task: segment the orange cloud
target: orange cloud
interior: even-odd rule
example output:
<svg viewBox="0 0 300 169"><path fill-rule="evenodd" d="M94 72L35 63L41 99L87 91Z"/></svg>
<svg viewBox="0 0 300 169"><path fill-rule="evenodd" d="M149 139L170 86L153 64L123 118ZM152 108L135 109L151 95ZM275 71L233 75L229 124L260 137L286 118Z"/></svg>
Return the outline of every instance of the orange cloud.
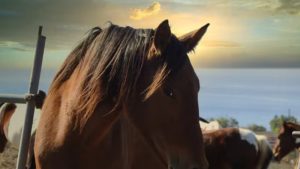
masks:
<svg viewBox="0 0 300 169"><path fill-rule="evenodd" d="M161 6L159 2L154 2L153 4L148 7L144 9L138 9L140 8L133 9L133 10L130 16L130 19L137 20L139 20L152 15L156 14L161 10Z"/></svg>

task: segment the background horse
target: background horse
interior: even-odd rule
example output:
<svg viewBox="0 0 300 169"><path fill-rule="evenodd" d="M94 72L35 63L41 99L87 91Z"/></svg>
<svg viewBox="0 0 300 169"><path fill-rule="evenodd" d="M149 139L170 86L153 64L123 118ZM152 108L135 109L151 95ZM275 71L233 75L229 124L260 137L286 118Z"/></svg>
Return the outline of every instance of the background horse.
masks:
<svg viewBox="0 0 300 169"><path fill-rule="evenodd" d="M26 112L16 112L17 108L16 104L10 103L3 104L5 103L1 104L0 103L0 107L4 104L3 108L1 109L0 116L0 154L1 152L2 154L5 149L5 147L8 142L10 143L17 148L19 148L20 140L23 126L22 120L20 123L20 119L24 118L24 113ZM36 125L38 120L36 114L34 117L33 126L28 155L28 159L26 164L26 168L31 169L35 169L35 166L33 158L33 149L35 134Z"/></svg>
<svg viewBox="0 0 300 169"><path fill-rule="evenodd" d="M217 130L222 128L218 121L214 120L214 121L207 122L209 121L204 122L206 121L202 121L200 120L199 122L201 130L202 130L202 132L206 131L210 131Z"/></svg>
<svg viewBox="0 0 300 169"><path fill-rule="evenodd" d="M290 122L284 122L280 129L275 145L273 150L274 152L274 154L275 160L279 161L288 154L292 151L296 149L300 150L300 139L298 138L293 137L292 134L293 131L300 131L300 125Z"/></svg>
<svg viewBox="0 0 300 169"><path fill-rule="evenodd" d="M23 127L23 122L25 119L25 113L26 112L22 111L15 113L17 108L16 104L12 103L0 103L0 109L3 105L3 107L0 112L0 152L1 154L4 150L5 146L7 142L8 141L18 148L19 147L21 135ZM36 96L35 107L35 108L40 109L42 108L46 96L46 92L39 90ZM39 114L35 112L32 127L32 135L35 131L36 127L39 116Z"/></svg>
<svg viewBox="0 0 300 169"><path fill-rule="evenodd" d="M0 153L2 153L3 152L8 141L8 131L10 120L16 108L16 105L14 104L5 104L3 108L0 112ZM0 107L3 106L4 103L2 103L1 102Z"/></svg>
<svg viewBox="0 0 300 169"><path fill-rule="evenodd" d="M273 156L271 147L267 141L267 138L264 136L255 135L252 131L246 129L238 128L225 128L221 129L208 131L203 131L203 135L206 153L207 158L209 163L209 169L267 169L268 166Z"/></svg>
<svg viewBox="0 0 300 169"><path fill-rule="evenodd" d="M197 30L178 38L172 34L167 19L154 30L150 29L136 29L129 27L120 27L112 24L103 29L94 28L80 44L69 55L55 77L50 87L49 92L44 104L36 136L34 150L35 158L38 169L82 169L103 168L107 169L118 168L139 168L206 169L208 165L205 155L200 127L198 121L199 114L198 107L198 101L199 81L194 71L187 55L198 43L206 31L208 24Z"/></svg>

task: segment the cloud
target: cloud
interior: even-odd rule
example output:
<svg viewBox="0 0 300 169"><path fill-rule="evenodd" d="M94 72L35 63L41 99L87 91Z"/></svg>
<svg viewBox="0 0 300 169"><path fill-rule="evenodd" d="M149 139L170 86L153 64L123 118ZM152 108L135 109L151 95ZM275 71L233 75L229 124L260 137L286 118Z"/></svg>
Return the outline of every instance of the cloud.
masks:
<svg viewBox="0 0 300 169"><path fill-rule="evenodd" d="M159 2L154 2L153 4L148 7L144 9L138 9L140 8L133 9L133 10L130 16L130 19L137 20L139 20L149 16L157 14L161 9L161 6Z"/></svg>
<svg viewBox="0 0 300 169"><path fill-rule="evenodd" d="M129 7L125 7L118 4L113 4L106 2L102 2L94 0L88 0L84 1L78 0L54 0L32 1L21 1L17 0L3 1L0 0L0 41L4 42L8 41L17 42L31 49L35 47L37 34L37 29L39 25L44 25L43 33L47 36L46 45L46 49L57 50L72 49L90 28L97 26L101 26L108 21L113 21L111 22L125 25L128 21Z"/></svg>
<svg viewBox="0 0 300 169"><path fill-rule="evenodd" d="M203 44L208 47L240 47L240 44L236 42L228 41L212 40L210 41L205 41Z"/></svg>
<svg viewBox="0 0 300 169"><path fill-rule="evenodd" d="M207 66L248 66L260 64L262 65L267 62L275 66L285 65L295 67L299 65L300 40L298 36L299 32L297 29L300 25L299 18L300 14L296 15L299 4L294 0L254 0L250 1L230 0L213 0L209 1L189 0L185 1L181 0L162 0L153 2L158 0L142 0L138 1L126 0L42 0L24 1L16 0L0 1L0 55L6 56L9 49L11 55L18 54L25 50L34 51L36 43L37 29L39 25L44 25L43 34L47 36L45 55L49 60L45 65L57 65L61 62L60 58L64 58L91 27L98 26L102 27L108 21L121 26L131 26L137 28L153 28L164 19L167 17L172 25L172 32L179 35L184 34L201 26L209 22L211 26L198 48L201 59L201 60L194 65ZM263 61L260 59L265 58L271 60L276 60L281 58L285 58L275 62ZM249 55L249 60L238 56ZM233 61L240 57L241 62ZM228 61L228 64L222 62L225 60ZM243 64L246 59L248 64ZM257 55L262 56L252 58ZM274 59L274 55L279 56Z"/></svg>
<svg viewBox="0 0 300 169"><path fill-rule="evenodd" d="M0 48L8 48L20 51L29 51L32 49L30 48L25 45L18 42L10 41L0 41Z"/></svg>
<svg viewBox="0 0 300 169"><path fill-rule="evenodd" d="M201 1L191 0L187 2L178 0L179 1L173 2L168 2L174 5L172 6L178 6L182 7L180 9L186 8L189 9L197 7L198 8L203 7L207 8L211 8L212 10L225 9L225 11L229 9L234 9L234 11L242 12L243 13L247 13L247 11L254 12L259 13L257 14L264 13L268 14L270 15L286 13L292 15L299 15L300 13L300 1L298 0L253 0L249 1L233 0L219 0ZM174 8L175 10L178 8Z"/></svg>
<svg viewBox="0 0 300 169"><path fill-rule="evenodd" d="M280 0L280 6L276 9L279 11L283 11L288 13L292 15L300 14L300 4L299 0Z"/></svg>

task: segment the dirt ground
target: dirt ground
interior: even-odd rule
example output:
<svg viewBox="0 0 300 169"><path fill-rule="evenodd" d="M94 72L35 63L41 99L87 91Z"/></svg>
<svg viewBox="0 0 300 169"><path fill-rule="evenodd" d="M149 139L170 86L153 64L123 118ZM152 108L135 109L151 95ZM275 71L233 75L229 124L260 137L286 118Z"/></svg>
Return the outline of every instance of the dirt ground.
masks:
<svg viewBox="0 0 300 169"><path fill-rule="evenodd" d="M18 149L10 145L9 144L4 152L5 153L0 154L0 169L15 169L16 165ZM293 169L294 167L294 165L293 164L289 164L284 162L278 163L274 163L273 161L269 167L269 169Z"/></svg>
<svg viewBox="0 0 300 169"><path fill-rule="evenodd" d="M8 145L3 153L0 153L0 169L15 169L16 165L18 149L10 145Z"/></svg>

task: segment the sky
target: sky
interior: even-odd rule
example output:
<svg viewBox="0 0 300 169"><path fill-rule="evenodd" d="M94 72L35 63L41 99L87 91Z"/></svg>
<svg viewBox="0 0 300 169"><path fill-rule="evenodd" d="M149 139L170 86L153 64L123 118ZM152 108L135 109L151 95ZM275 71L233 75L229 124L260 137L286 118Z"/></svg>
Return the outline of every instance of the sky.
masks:
<svg viewBox="0 0 300 169"><path fill-rule="evenodd" d="M6 69L27 68L32 66L38 26L43 25L43 34L47 36L43 67L57 69L68 54L84 36L87 31L93 27L98 26L103 27L109 22L122 26L129 26L137 28L156 28L161 21L168 18L173 34L179 36L199 28L207 23L211 23L208 31L194 52L189 54L195 68L300 68L300 0L251 0L246 1L234 0L167 0L156 1L142 0L137 1L127 0L0 0L0 70Z"/></svg>

